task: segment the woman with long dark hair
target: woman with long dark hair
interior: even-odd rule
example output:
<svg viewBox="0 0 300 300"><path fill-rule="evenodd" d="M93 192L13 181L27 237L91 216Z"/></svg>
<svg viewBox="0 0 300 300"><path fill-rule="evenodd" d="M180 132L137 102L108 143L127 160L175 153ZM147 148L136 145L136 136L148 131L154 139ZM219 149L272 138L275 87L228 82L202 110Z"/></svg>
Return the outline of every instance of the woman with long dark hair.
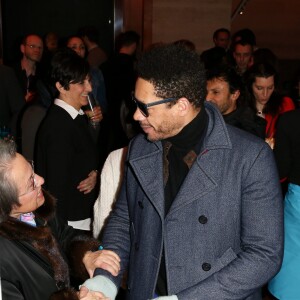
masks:
<svg viewBox="0 0 300 300"><path fill-rule="evenodd" d="M266 140L273 149L274 146L274 137L276 130L276 124L279 116L287 111L295 109L295 106L292 99L280 94L278 88L278 76L276 71L269 63L258 63L260 64L255 64L246 72L245 77L246 86L249 93L249 106L255 111L257 115L263 118L267 121L266 130Z"/></svg>

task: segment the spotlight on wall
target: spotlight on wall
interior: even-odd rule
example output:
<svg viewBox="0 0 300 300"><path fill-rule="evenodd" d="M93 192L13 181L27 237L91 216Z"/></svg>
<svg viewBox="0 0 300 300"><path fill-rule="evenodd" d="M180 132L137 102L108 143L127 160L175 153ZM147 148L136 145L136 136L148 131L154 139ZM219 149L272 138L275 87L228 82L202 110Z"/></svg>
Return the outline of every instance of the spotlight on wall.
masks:
<svg viewBox="0 0 300 300"><path fill-rule="evenodd" d="M249 0L240 0L240 3L239 4L234 11L231 17L231 21L233 21L236 16L239 15L243 15L245 14L245 10L247 2L251 1Z"/></svg>

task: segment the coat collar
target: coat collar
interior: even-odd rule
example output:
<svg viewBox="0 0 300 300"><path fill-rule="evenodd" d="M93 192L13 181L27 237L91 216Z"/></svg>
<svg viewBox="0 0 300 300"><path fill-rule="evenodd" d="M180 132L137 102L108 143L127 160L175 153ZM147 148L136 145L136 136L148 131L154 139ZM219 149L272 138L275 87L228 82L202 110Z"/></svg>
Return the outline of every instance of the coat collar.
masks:
<svg viewBox="0 0 300 300"><path fill-rule="evenodd" d="M206 171L210 165L211 157L210 151L220 149L231 149L232 145L227 128L222 116L213 104L205 102L204 106L208 115L208 126L207 130L200 153L187 176L173 203L168 215L180 208L181 206L191 202L207 193L213 189L216 188L217 184L211 175ZM162 219L164 218L164 203L160 200L164 198L163 176L162 167L163 163L162 154L163 149L161 142L148 142L145 137L141 135L131 143L129 154L129 163L139 182L146 195L156 208ZM197 189L190 188L197 185Z"/></svg>

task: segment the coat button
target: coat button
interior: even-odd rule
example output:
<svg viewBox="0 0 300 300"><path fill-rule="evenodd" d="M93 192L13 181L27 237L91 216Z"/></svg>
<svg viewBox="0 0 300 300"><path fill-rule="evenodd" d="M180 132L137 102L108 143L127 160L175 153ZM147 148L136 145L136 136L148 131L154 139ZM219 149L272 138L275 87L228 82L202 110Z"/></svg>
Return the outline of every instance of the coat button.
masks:
<svg viewBox="0 0 300 300"><path fill-rule="evenodd" d="M143 203L140 201L138 201L138 204L141 209L145 208L144 207Z"/></svg>
<svg viewBox="0 0 300 300"><path fill-rule="evenodd" d="M201 215L198 220L200 220L198 221L202 224L206 224L208 220L208 219L205 215Z"/></svg>
<svg viewBox="0 0 300 300"><path fill-rule="evenodd" d="M211 265L208 263L203 263L202 265L202 269L205 271L209 271L211 269Z"/></svg>

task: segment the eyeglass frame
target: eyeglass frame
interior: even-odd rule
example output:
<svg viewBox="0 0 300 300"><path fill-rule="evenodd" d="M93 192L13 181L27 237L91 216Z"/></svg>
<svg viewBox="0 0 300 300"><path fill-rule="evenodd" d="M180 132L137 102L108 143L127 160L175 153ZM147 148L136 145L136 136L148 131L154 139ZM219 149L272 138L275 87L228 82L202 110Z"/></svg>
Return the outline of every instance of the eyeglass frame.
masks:
<svg viewBox="0 0 300 300"><path fill-rule="evenodd" d="M39 46L31 44L27 44L27 43L24 45L29 47L29 48L34 50L35 49L43 50L43 46Z"/></svg>
<svg viewBox="0 0 300 300"><path fill-rule="evenodd" d="M26 192L18 196L20 197L24 196L36 190L37 186L37 184L35 176L36 175L34 171L34 161L27 161L31 164L32 170L33 171L30 177L32 188L32 190Z"/></svg>
<svg viewBox="0 0 300 300"><path fill-rule="evenodd" d="M145 117L148 117L149 115L148 108L151 107L161 104L168 103L176 100L179 98L173 98L175 97L169 98L167 98L160 100L152 102L146 104L140 101L135 97L134 93L132 93L132 101L134 101L137 107Z"/></svg>

